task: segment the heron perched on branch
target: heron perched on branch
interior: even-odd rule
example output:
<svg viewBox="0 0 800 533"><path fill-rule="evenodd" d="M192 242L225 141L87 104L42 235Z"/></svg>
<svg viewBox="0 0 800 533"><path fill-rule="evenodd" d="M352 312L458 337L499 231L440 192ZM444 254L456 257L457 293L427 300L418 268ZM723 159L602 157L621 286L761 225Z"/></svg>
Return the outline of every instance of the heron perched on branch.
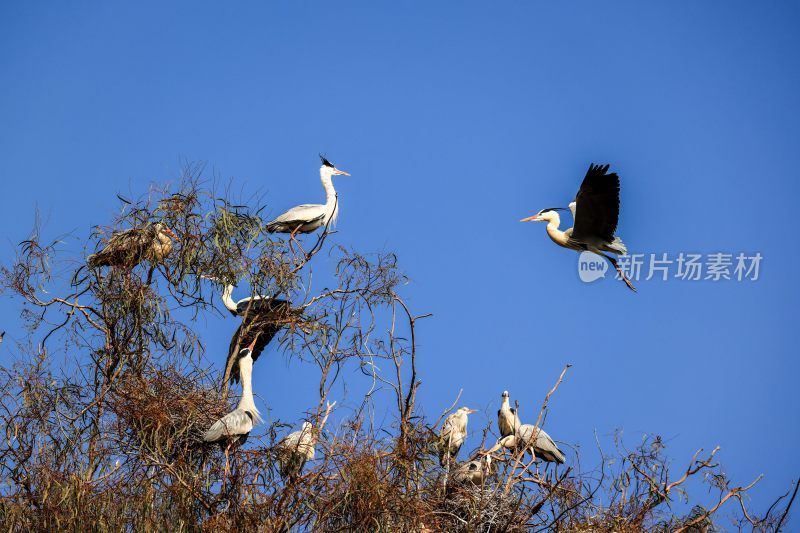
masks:
<svg viewBox="0 0 800 533"><path fill-rule="evenodd" d="M254 403L252 387L252 368L253 364L252 351L257 340L253 340L250 345L239 351L237 364L242 382L242 394L237 408L216 421L203 435L203 440L210 443L219 442L225 447L226 463L226 472L229 449L235 445L244 443L256 423L260 422L260 415Z"/></svg>
<svg viewBox="0 0 800 533"><path fill-rule="evenodd" d="M256 361L264 349L284 325L287 318L291 312L288 301L272 297L257 295L241 299L237 302L232 299L233 285L225 284L222 294L222 299L225 306L233 315L242 317L242 321L233 336L230 344L225 376L230 378L231 382L236 383L239 379L238 369L234 363L237 352L237 347L248 345L254 342L252 346L252 361Z"/></svg>
<svg viewBox="0 0 800 533"><path fill-rule="evenodd" d="M290 233L292 240L297 233L311 233L320 227L335 223L338 216L338 198L332 182L332 177L336 175L350 176L350 174L337 168L323 156L319 155L322 162L320 169L320 178L326 194L326 204L302 204L290 209L267 224L266 228L269 232Z"/></svg>
<svg viewBox="0 0 800 533"><path fill-rule="evenodd" d="M295 478L299 475L307 461L314 459L316 438L315 430L311 423L306 421L300 430L291 433L282 439L279 443L278 447L279 473L283 479Z"/></svg>
<svg viewBox="0 0 800 533"><path fill-rule="evenodd" d="M498 428L502 437L514 434L521 424L519 417L516 412L516 409L510 407L508 390L502 393L502 400L501 407L498 411Z"/></svg>
<svg viewBox="0 0 800 533"><path fill-rule="evenodd" d="M467 433L468 415L477 411L466 407L461 407L457 411L446 418L441 429L438 442L438 447L440 463L443 467L454 461L466 437Z"/></svg>
<svg viewBox="0 0 800 533"><path fill-rule="evenodd" d="M519 450L524 449L533 454L535 458L543 460L547 462L553 462L560 464L564 463L566 458L564 454L558 447L553 440L545 431L530 424L523 424L517 428L515 433L498 439L497 443L485 453L489 454L502 447L512 450Z"/></svg>
<svg viewBox="0 0 800 533"><path fill-rule="evenodd" d="M590 251L608 260L631 290L636 291L634 286L622 270L615 258L607 254L625 255L628 251L621 239L615 235L619 216L619 198L620 182L617 173L608 173L609 165L597 165L591 164L582 183L575 200L569 206L574 218L574 227L563 231L559 230L560 220L558 212L565 208L547 208L530 217L525 218L520 221L544 221L548 223L546 229L550 239L560 246L581 252Z"/></svg>
<svg viewBox="0 0 800 533"><path fill-rule="evenodd" d="M304 422L300 430L291 433L282 439L277 446L278 451L279 473L283 479L293 479L299 476L306 462L313 459L315 454L315 445L331 411L336 402L328 404L324 415L319 422L319 428L315 428L309 421Z"/></svg>
<svg viewBox="0 0 800 533"><path fill-rule="evenodd" d="M87 262L90 268L105 266L112 266L132 268L145 259L154 264L164 259L171 251L173 247L172 238L178 238L164 223L158 222L119 232L114 232L105 247L100 251L88 257Z"/></svg>

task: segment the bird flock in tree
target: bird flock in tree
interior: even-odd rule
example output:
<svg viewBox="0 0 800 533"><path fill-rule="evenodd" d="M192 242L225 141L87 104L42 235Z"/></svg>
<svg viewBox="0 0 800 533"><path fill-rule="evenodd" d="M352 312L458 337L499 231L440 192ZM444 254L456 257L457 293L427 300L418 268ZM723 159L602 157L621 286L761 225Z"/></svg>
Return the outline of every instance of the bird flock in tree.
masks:
<svg viewBox="0 0 800 533"><path fill-rule="evenodd" d="M218 443L224 448L227 466L229 450L244 443L254 426L261 420L253 398L252 379L253 364L291 316L299 313L288 300L258 294L234 302L232 295L235 285L208 278L221 284L221 298L226 310L242 320L232 337L227 355L223 383L241 383L241 398L236 408L212 424L201 438L207 443ZM612 255L626 255L626 247L615 233L618 224L620 182L617 173L608 173L609 165L591 164L574 200L565 208L548 208L520 221L545 221L548 235L557 245L580 252L589 251L605 258L617 271L623 282L632 290L636 290ZM522 424L515 408L511 407L508 391L503 391L497 424L500 437L491 448L479 452L474 458L459 464L457 456L467 436L468 416L476 411L462 406L444 420L436 441L440 464L451 473L454 481L481 484L494 467L498 450L505 449L518 456L529 454L533 461L562 464L567 458L549 435L537 425ZM112 267L128 272L143 261L149 262L148 284L156 265L172 252L175 233L162 222L155 222L113 234L102 250L87 258L89 268ZM298 247L309 258L296 236L311 233L322 227L326 230L335 223L339 213L338 196L331 181L333 176L350 174L337 168L321 155L320 180L327 196L324 204L302 204L290 209L266 224L267 232L289 234L289 245ZM300 474L306 462L313 459L321 428L305 421L299 430L286 435L278 445L279 474L285 479L294 479ZM561 231L558 211L572 212L574 227ZM328 409L319 425L323 426L333 404Z"/></svg>

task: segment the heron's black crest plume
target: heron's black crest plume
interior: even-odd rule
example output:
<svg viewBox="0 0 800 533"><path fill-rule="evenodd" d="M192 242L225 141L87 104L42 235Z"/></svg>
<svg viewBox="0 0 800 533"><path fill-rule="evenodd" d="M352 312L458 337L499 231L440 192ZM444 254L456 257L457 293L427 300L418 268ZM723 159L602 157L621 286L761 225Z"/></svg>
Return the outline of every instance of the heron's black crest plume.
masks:
<svg viewBox="0 0 800 533"><path fill-rule="evenodd" d="M333 168L335 168L334 165L327 160L324 154L319 154L319 156L323 165L326 166Z"/></svg>
<svg viewBox="0 0 800 533"><path fill-rule="evenodd" d="M543 213L551 211L564 211L567 209L565 208L548 208L541 210L540 213Z"/></svg>

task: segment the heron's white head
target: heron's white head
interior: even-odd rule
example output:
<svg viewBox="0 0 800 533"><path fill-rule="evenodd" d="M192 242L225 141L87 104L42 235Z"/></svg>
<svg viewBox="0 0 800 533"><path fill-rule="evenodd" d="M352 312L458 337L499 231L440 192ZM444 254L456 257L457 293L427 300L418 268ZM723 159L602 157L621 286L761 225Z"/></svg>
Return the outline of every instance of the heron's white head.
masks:
<svg viewBox="0 0 800 533"><path fill-rule="evenodd" d="M563 208L548 208L542 210L535 215L530 217L525 218L520 220L520 222L535 221L544 221L551 222L561 220L557 212L557 211L564 210Z"/></svg>
<svg viewBox="0 0 800 533"><path fill-rule="evenodd" d="M505 392L504 390L501 396L505 399L505 398L509 398L509 392L506 390Z"/></svg>
<svg viewBox="0 0 800 533"><path fill-rule="evenodd" d="M164 234L172 238L177 239L177 235L165 224L162 222L158 222L153 225L157 235L160 234Z"/></svg>
<svg viewBox="0 0 800 533"><path fill-rule="evenodd" d="M331 176L338 175L351 176L348 172L338 169L321 154L320 153L320 158L322 162L322 166L320 168L320 174L323 176Z"/></svg>

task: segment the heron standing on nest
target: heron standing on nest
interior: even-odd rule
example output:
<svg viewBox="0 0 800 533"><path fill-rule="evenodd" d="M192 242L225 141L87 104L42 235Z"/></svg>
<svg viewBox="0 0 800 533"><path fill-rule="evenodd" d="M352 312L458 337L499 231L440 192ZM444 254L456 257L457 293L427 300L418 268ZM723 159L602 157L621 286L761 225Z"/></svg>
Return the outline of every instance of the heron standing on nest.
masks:
<svg viewBox="0 0 800 533"><path fill-rule="evenodd" d="M316 438L314 426L306 420L303 424L300 430L291 433L280 441L278 447L279 473L283 479L293 479L299 476L306 462L314 459Z"/></svg>
<svg viewBox="0 0 800 533"><path fill-rule="evenodd" d="M149 286L152 279L152 273L156 265L169 255L173 248L172 238L177 239L177 237L162 221L119 232L114 232L103 249L87 258L87 263L90 268L96 268L104 266L121 267L129 271L145 259L151 263L146 282Z"/></svg>
<svg viewBox="0 0 800 533"><path fill-rule="evenodd" d="M503 437L514 434L521 424L520 420L514 408L510 407L509 396L508 390L502 393L502 400L501 407L498 411L498 427L501 437Z"/></svg>
<svg viewBox="0 0 800 533"><path fill-rule="evenodd" d="M466 437L467 433L468 415L477 411L466 407L461 407L457 411L446 418L441 429L438 441L438 445L439 457L441 466L447 466L455 459Z"/></svg>
<svg viewBox="0 0 800 533"><path fill-rule="evenodd" d="M203 435L203 441L210 443L219 443L224 447L226 460L225 472L228 473L228 455L231 448L244 443L255 424L261 421L260 414L255 406L252 388L252 372L253 360L251 354L257 339L254 339L251 344L241 350L238 355L238 366L242 384L242 394L237 408L214 423Z"/></svg>

